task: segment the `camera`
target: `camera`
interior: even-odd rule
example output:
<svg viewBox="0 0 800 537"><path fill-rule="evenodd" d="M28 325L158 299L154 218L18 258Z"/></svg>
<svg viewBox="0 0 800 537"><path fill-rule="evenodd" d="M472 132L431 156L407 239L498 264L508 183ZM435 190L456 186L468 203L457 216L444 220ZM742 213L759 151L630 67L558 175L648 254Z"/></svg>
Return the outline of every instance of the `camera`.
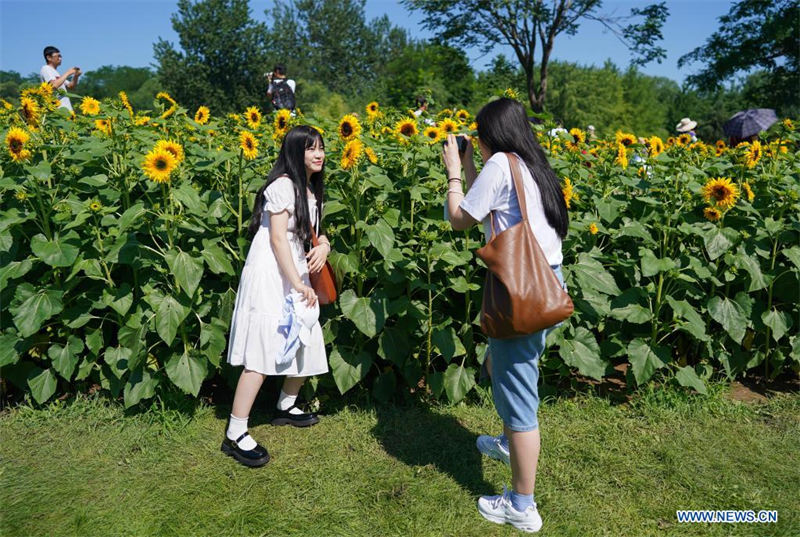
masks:
<svg viewBox="0 0 800 537"><path fill-rule="evenodd" d="M457 135L456 140L458 148L459 153L463 153L466 151L467 147L468 141L466 137L462 135ZM447 141L445 139L444 143L445 147L447 145Z"/></svg>

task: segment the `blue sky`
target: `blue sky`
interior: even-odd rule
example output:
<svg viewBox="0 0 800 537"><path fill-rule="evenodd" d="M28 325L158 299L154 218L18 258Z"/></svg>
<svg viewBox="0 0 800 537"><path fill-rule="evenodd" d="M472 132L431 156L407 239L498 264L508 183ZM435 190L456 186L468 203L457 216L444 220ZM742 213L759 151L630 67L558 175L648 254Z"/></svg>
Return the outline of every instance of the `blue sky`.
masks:
<svg viewBox="0 0 800 537"><path fill-rule="evenodd" d="M176 11L176 0L0 0L0 69L16 71L25 74L38 71L43 62L41 52L44 46L52 44L60 49L64 57L63 69L78 65L85 72L107 65L151 66L153 62L153 43L160 37L177 43L177 37L171 27L170 15ZM725 0L668 0L670 16L663 30L667 59L660 64L651 63L642 70L647 74L665 76L679 82L700 67L677 69L678 58L703 43L718 27L718 17L728 12L733 2ZM553 58L588 65L601 65L609 58L622 68L629 63L630 54L618 40L598 23L584 22L575 37L563 35L556 39ZM387 14L394 25L406 28L417 38L431 37L430 32L422 31L419 13L410 13L396 0L367 0L365 10L368 20ZM627 14L632 7L641 7L655 1L605 0L603 13L621 15ZM497 48L484 57L475 50L467 51L474 69L483 69L495 54L504 53L513 60L513 52ZM266 20L265 10L271 8L273 2L268 0L250 0L254 19Z"/></svg>

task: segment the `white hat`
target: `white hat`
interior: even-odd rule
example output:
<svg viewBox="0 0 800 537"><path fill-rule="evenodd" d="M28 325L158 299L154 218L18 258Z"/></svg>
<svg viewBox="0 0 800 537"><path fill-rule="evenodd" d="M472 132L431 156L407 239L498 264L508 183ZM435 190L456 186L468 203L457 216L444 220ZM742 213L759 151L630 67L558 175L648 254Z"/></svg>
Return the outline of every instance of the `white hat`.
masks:
<svg viewBox="0 0 800 537"><path fill-rule="evenodd" d="M675 127L677 132L685 133L690 131L697 126L697 122L690 119L690 118L686 117L681 119L679 123Z"/></svg>
<svg viewBox="0 0 800 537"><path fill-rule="evenodd" d="M298 320L300 324L299 337L301 344L305 346L309 344L311 339L311 331L314 325L318 322L320 310L318 301L313 307L308 307L303 297L304 296L294 290L290 295L292 299L293 306Z"/></svg>
<svg viewBox="0 0 800 537"><path fill-rule="evenodd" d="M595 130L595 127L592 125L588 125L587 130Z"/></svg>

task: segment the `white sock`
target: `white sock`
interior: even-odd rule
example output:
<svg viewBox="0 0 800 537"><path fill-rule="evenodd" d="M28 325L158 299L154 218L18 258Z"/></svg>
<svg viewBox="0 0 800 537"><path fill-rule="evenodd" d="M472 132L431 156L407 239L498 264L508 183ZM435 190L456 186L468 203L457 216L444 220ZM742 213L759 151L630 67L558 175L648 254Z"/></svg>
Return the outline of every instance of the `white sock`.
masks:
<svg viewBox="0 0 800 537"><path fill-rule="evenodd" d="M239 418L231 414L228 428L226 434L227 438L231 440L236 441L243 433L247 432L248 426L248 417L243 418ZM246 451L254 449L257 445L257 444L251 436L248 435L237 444L240 448Z"/></svg>
<svg viewBox="0 0 800 537"><path fill-rule="evenodd" d="M301 410L297 408L292 408L296 401L298 395L290 395L286 394L283 390L281 390L277 405L277 409L284 411L288 410L290 414L296 415L303 414Z"/></svg>

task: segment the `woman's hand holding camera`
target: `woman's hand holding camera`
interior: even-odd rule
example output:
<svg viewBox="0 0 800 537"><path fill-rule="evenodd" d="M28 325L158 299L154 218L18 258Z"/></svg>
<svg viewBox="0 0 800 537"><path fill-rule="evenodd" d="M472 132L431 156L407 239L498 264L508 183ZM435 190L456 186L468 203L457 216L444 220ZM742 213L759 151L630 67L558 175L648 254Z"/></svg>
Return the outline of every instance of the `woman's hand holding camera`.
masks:
<svg viewBox="0 0 800 537"><path fill-rule="evenodd" d="M446 170L447 170L448 179L455 178L460 178L461 172L462 162L472 160L473 150L470 136L462 135L457 136L451 133L447 137L444 143L442 154ZM459 139L464 140L461 144L463 148L463 152L459 152Z"/></svg>

